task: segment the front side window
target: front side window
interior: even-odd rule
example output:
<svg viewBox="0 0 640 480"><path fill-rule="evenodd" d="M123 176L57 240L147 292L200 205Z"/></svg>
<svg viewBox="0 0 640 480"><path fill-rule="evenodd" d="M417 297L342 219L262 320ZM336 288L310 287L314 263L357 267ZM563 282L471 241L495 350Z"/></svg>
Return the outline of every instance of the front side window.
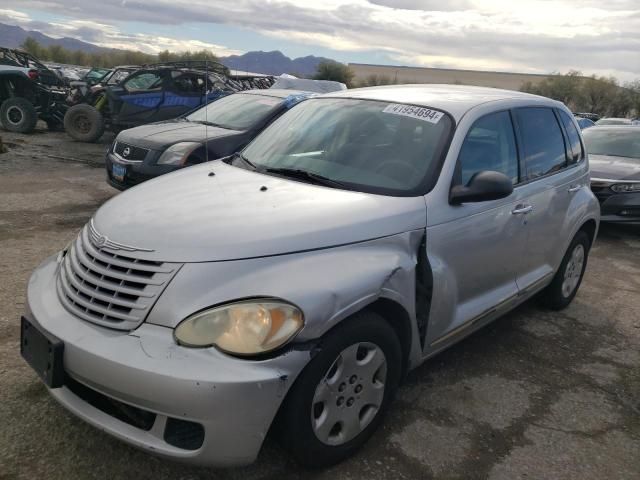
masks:
<svg viewBox="0 0 640 480"><path fill-rule="evenodd" d="M146 72L131 77L125 81L123 86L128 91L143 91L160 90L162 85L162 79L161 75L155 72Z"/></svg>
<svg viewBox="0 0 640 480"><path fill-rule="evenodd" d="M572 164L577 163L584 157L584 154L581 141L580 136L571 116L562 110L558 110L568 136L570 147L572 153L571 162Z"/></svg>
<svg viewBox="0 0 640 480"><path fill-rule="evenodd" d="M263 121L273 113L282 103L284 99L263 95L246 94L236 93L219 99L193 112L185 117L188 121L205 123L224 128L234 130L246 130Z"/></svg>
<svg viewBox="0 0 640 480"><path fill-rule="evenodd" d="M467 185L475 174L482 171L495 171L503 173L512 180L512 184L517 184L519 179L518 172L518 159L513 126L509 112L504 111L487 115L476 121L469 131L461 148L458 160L458 170L457 174L461 185Z"/></svg>
<svg viewBox="0 0 640 480"><path fill-rule="evenodd" d="M526 180L532 180L560 170L566 166L567 162L564 139L560 126L552 109L543 107L529 107L515 109L515 114L521 135L523 146L524 161L526 169Z"/></svg>
<svg viewBox="0 0 640 480"><path fill-rule="evenodd" d="M413 195L424 194L423 187L434 182L440 166L442 153L449 139L452 128L450 117L443 112L424 107L396 104L379 101L338 98L319 98L304 101L279 118L243 151L244 157L261 169L294 169L325 177L355 190L394 195Z"/></svg>

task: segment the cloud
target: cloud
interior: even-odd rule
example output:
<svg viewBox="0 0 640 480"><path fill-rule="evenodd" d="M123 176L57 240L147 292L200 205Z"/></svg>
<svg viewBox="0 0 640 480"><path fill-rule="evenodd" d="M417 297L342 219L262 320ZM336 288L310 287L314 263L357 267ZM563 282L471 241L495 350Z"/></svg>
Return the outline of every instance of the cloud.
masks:
<svg viewBox="0 0 640 480"><path fill-rule="evenodd" d="M640 76L640 2L636 0L522 0L452 0L326 0L322 2L309 0L235 0L231 2L224 0L102 0L96 3L80 0L4 0L6 11L19 12L23 9L44 10L72 20L68 23L76 34L104 45L138 47L150 51L163 48L195 48L200 43L187 39L173 39L161 33L165 25L223 24L256 32L288 42L308 45L311 54L316 46L344 52L342 56L357 59L361 52L376 52L392 62L456 68L476 68L544 72L578 69L585 73L613 74L627 80ZM157 35L144 35L122 31L122 20L157 25ZM212 43L200 42L226 50L215 42L215 31L212 27ZM94 23L80 25L76 21Z"/></svg>
<svg viewBox="0 0 640 480"><path fill-rule="evenodd" d="M389 7L395 9L434 11L443 11L464 10L472 8L472 2L465 0L391 0L368 0L371 4Z"/></svg>

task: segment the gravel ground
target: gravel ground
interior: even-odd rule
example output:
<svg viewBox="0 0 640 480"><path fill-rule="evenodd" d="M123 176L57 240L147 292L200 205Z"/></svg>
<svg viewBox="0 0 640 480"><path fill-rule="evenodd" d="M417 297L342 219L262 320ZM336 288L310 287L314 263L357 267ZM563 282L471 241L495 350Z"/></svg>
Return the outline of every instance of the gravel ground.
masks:
<svg viewBox="0 0 640 480"><path fill-rule="evenodd" d="M433 479L640 479L640 229L604 226L592 253L584 284L572 305L562 313L544 311L532 301L411 372L381 430L357 456L327 471L305 472L291 462L275 443L268 441L255 465L235 470L197 469L155 458L116 441L70 415L53 400L19 354L19 316L23 309L25 287L30 272L47 256L63 248L99 206L116 192L105 184L101 163L105 145L89 145L70 142L65 135L40 132L30 136L1 134L11 151L0 156L0 479L126 478L134 474L137 479Z"/></svg>

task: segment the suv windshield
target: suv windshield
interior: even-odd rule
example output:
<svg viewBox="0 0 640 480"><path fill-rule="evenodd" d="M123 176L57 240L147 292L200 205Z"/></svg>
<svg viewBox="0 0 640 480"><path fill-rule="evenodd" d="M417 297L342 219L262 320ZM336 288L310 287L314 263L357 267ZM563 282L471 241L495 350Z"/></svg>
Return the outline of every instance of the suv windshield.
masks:
<svg viewBox="0 0 640 480"><path fill-rule="evenodd" d="M238 93L224 97L193 112L185 117L189 121L211 123L226 129L237 130L245 130L265 119L268 115L281 105L283 101L281 98L263 95L245 94Z"/></svg>
<svg viewBox="0 0 640 480"><path fill-rule="evenodd" d="M607 155L634 158L640 160L640 128L632 127L626 127L618 129L601 129L595 128L585 131L583 135L588 153L595 155Z"/></svg>
<svg viewBox="0 0 640 480"><path fill-rule="evenodd" d="M375 193L406 196L423 194L437 174L444 149L450 136L452 121L443 112L423 107L395 104L380 101L337 98L321 98L304 101L274 122L243 151L244 158L261 170L281 169L303 171L355 189Z"/></svg>

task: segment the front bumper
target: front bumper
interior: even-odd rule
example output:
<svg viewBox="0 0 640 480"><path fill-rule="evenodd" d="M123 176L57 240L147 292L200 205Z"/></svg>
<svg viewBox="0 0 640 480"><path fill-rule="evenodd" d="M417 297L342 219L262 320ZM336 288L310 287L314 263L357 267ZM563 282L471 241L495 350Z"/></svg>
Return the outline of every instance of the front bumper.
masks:
<svg viewBox="0 0 640 480"><path fill-rule="evenodd" d="M136 447L158 455L199 465L232 466L247 464L254 461L273 420L290 386L309 360L310 354L306 351L291 351L281 356L259 361L247 361L225 355L215 349L189 349L175 345L172 329L144 323L133 332L117 331L97 326L79 319L68 313L58 301L55 284L58 263L56 257L51 257L36 270L29 281L27 300L27 319L64 342L63 365L68 380L63 387L49 390L53 397L74 414L100 429ZM134 407L152 419L149 428L140 428L95 406L78 392L84 389L94 392L104 401L115 400L114 404ZM204 435L198 447L178 448L167 434L170 426L181 422L185 425L200 425Z"/></svg>
<svg viewBox="0 0 640 480"><path fill-rule="evenodd" d="M120 190L125 190L129 188L161 175L175 171L183 167L170 165L155 165L155 159L151 160L147 159L142 162L130 162L126 163L119 161L117 157L110 151L106 154L105 161L105 165L107 176L107 182L112 186ZM123 180L116 179L113 175L113 163L126 167L126 173Z"/></svg>
<svg viewBox="0 0 640 480"><path fill-rule="evenodd" d="M640 224L640 192L636 193L606 193L600 192L596 194L601 206L601 222L633 224Z"/></svg>

